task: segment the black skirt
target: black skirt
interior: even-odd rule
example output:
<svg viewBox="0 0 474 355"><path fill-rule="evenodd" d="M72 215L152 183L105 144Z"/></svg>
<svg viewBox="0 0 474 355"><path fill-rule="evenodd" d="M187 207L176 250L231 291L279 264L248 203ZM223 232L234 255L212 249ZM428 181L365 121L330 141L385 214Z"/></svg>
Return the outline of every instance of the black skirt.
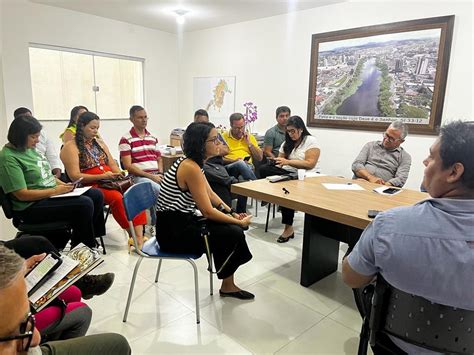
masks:
<svg viewBox="0 0 474 355"><path fill-rule="evenodd" d="M202 236L202 224L197 217L191 214L177 211L166 211L164 212L157 212L156 233L158 242L162 251L173 253L191 253L201 255L206 251L204 240ZM236 225L219 223L206 219L205 223L208 233L208 239L218 278L222 279L233 275L239 266L251 260L252 256L245 239L245 235L241 227Z"/></svg>

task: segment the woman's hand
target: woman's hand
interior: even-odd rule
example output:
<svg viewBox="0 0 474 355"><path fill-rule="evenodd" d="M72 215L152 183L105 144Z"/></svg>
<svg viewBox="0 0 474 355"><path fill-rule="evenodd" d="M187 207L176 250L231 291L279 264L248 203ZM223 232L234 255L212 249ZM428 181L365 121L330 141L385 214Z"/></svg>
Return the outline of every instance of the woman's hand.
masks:
<svg viewBox="0 0 474 355"><path fill-rule="evenodd" d="M42 253L42 254L32 256L25 261L26 270L27 274L35 265L41 261L46 257L46 253Z"/></svg>
<svg viewBox="0 0 474 355"><path fill-rule="evenodd" d="M249 215L246 214L248 213L238 213L234 212L233 211L232 216L235 218L239 220L241 220Z"/></svg>
<svg viewBox="0 0 474 355"><path fill-rule="evenodd" d="M114 173L110 171L107 171L100 175L100 179L113 179L121 177L123 175L120 173Z"/></svg>
<svg viewBox="0 0 474 355"><path fill-rule="evenodd" d="M274 159L275 161L275 165L279 167L282 167L284 165L289 165L289 160L285 158L281 157L278 157Z"/></svg>
<svg viewBox="0 0 474 355"><path fill-rule="evenodd" d="M71 184L66 184L62 185L60 184L55 186L54 189L54 194L52 195L59 195L64 194L70 192L74 189L74 186Z"/></svg>
<svg viewBox="0 0 474 355"><path fill-rule="evenodd" d="M252 215L247 215L238 221L241 222L238 224L242 227L248 227L250 225L251 221Z"/></svg>

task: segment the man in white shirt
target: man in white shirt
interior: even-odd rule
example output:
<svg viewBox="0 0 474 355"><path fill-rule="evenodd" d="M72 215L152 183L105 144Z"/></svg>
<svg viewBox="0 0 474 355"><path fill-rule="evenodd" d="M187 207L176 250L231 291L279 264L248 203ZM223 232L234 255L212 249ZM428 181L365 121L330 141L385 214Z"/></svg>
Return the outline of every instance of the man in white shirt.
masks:
<svg viewBox="0 0 474 355"><path fill-rule="evenodd" d="M36 146L36 150L40 153L45 156L51 166L52 172L58 179L61 178L61 165L60 161L59 156L52 141L48 138L44 129L42 129L40 133L39 142ZM19 107L14 112L14 118L16 118L23 115L32 117L32 113L30 109L23 107Z"/></svg>

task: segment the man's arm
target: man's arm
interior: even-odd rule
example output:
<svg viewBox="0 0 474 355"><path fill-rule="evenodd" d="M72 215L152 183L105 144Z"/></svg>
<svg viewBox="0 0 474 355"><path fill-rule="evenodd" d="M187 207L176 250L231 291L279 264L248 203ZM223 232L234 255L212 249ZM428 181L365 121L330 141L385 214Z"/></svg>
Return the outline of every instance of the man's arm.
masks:
<svg viewBox="0 0 474 355"><path fill-rule="evenodd" d="M61 166L59 157L54 145L52 141L44 134L45 142L44 141L45 147L45 155L51 167L53 175L55 175L58 179L61 175Z"/></svg>
<svg viewBox="0 0 474 355"><path fill-rule="evenodd" d="M402 149L401 156L402 154L401 159L400 165L399 165L395 174L395 177L389 180L388 180L386 184L389 185L397 187L403 187L408 177L411 165L411 157L408 153L403 150Z"/></svg>
<svg viewBox="0 0 474 355"><path fill-rule="evenodd" d="M247 132L245 137L253 160L256 161L261 161L263 158L263 153L261 149L259 148L256 140L254 136L248 133Z"/></svg>
<svg viewBox="0 0 474 355"><path fill-rule="evenodd" d="M265 133L264 140L264 147L263 152L264 156L266 156L270 158L276 158L273 153L272 151L273 151L274 138L271 132L271 129L270 129Z"/></svg>
<svg viewBox="0 0 474 355"><path fill-rule="evenodd" d="M161 181L161 176L148 173L139 168L132 163L131 150L131 146L126 137L122 137L119 143L120 160L125 170L126 170L132 175L138 176L145 177L149 179L158 183ZM157 165L160 172L163 172L163 164L160 156L157 160ZM161 161L161 167L159 166Z"/></svg>
<svg viewBox="0 0 474 355"><path fill-rule="evenodd" d="M373 279L375 275L371 275L367 276L359 273L353 270L348 261L345 257L342 264L342 270L343 280L345 284L352 288L359 288L364 286L370 283Z"/></svg>
<svg viewBox="0 0 474 355"><path fill-rule="evenodd" d="M275 157L272 151L273 151L273 147L270 145L264 145L263 153L266 157L275 159Z"/></svg>
<svg viewBox="0 0 474 355"><path fill-rule="evenodd" d="M377 219L367 226L351 253L343 260L342 276L345 283L352 288L358 288L370 283L379 270L375 264L375 250L374 246L375 232L375 227L374 225Z"/></svg>
<svg viewBox="0 0 474 355"><path fill-rule="evenodd" d="M132 163L132 160L131 155L121 155L121 161L124 168L126 170L132 175L138 176L145 177L158 183L160 183L162 176L148 173L137 167ZM162 161L160 156L160 161L162 166ZM161 165L160 172L162 172L162 167Z"/></svg>
<svg viewBox="0 0 474 355"><path fill-rule="evenodd" d="M366 180L370 182L375 183L384 184L385 182L380 178L372 174L365 168L365 164L369 158L370 150L370 143L366 143L352 164L352 170L355 176Z"/></svg>

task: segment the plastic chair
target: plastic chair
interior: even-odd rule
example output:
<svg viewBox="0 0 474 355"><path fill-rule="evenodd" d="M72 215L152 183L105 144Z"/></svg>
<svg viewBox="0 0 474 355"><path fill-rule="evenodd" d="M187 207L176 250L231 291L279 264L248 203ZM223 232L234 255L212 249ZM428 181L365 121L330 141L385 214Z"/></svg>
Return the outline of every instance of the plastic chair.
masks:
<svg viewBox="0 0 474 355"><path fill-rule="evenodd" d="M419 296L406 293L388 284L379 273L374 290L373 284L365 287L364 291L369 291L361 297L365 298L361 303L373 302L364 308L371 310L365 314L361 332L358 355L363 355L367 354L367 343L386 354L399 354L403 352L392 343L388 335L393 336L411 344L437 352L455 354L474 354L474 311L466 310L438 304L427 300Z"/></svg>
<svg viewBox="0 0 474 355"><path fill-rule="evenodd" d="M57 245L57 243L54 243L58 249L63 249L69 240L72 235L72 229L67 221L59 221L43 223L26 223L13 215L13 207L11 202L8 196L4 192L0 186L0 203L7 219L12 219L13 225L20 231L16 234L16 238L18 238L25 234L35 235L34 234L40 235L47 236L48 233L57 232L63 232L69 236L68 240L54 241L57 242L61 242L62 245Z"/></svg>
<svg viewBox="0 0 474 355"><path fill-rule="evenodd" d="M134 230L132 221L134 217L143 211L150 208L156 204L156 197L149 182L145 182L131 186L124 194L123 200L127 218L129 222L129 226L134 242L135 250L138 255L138 259L135 266L130 286L127 302L123 319L123 323L127 321L128 314L138 270L143 259L146 258L159 260L155 281L157 283L163 259L182 260L190 263L193 268L195 289L196 317L196 323L200 324L199 289L197 267L194 260L200 258L201 255L195 254L187 254L169 253L161 251L155 237L147 241L144 245L141 251L137 246L136 234ZM210 273L210 294L213 295L212 259L206 244Z"/></svg>

